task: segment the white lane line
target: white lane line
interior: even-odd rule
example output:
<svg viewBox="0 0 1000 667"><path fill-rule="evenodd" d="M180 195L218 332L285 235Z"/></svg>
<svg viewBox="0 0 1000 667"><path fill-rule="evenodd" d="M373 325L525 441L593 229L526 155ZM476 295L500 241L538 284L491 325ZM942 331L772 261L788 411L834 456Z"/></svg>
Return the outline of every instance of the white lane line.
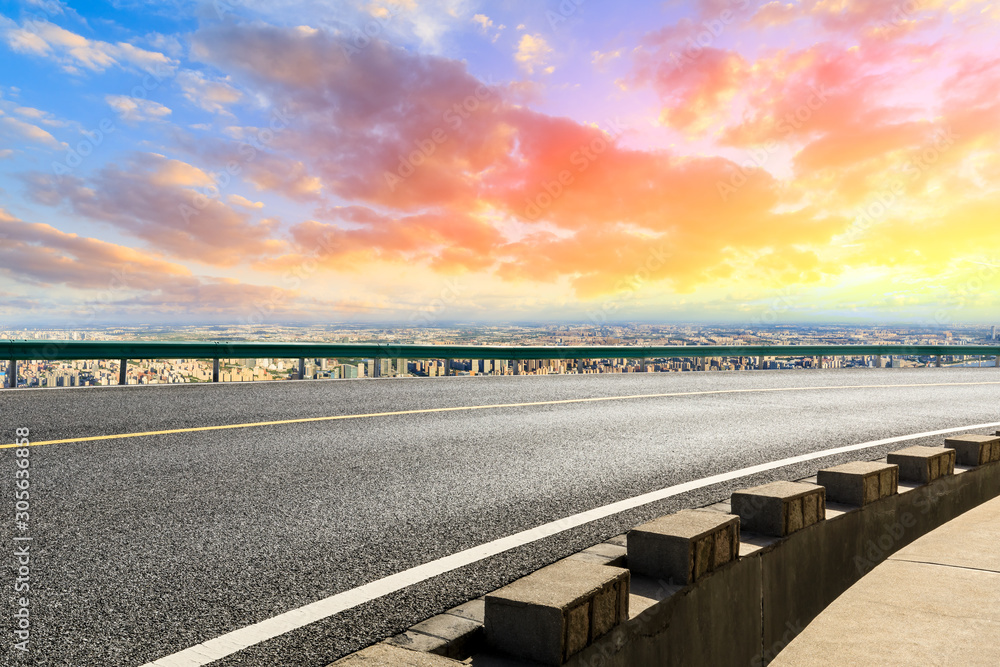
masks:
<svg viewBox="0 0 1000 667"><path fill-rule="evenodd" d="M965 431L1000 427L1000 421L919 433L866 442L800 455L687 482L627 499L574 515L449 555L309 604L154 661L141 667L200 667L254 645L429 579L499 554L606 517L691 491L791 465L849 452L911 440Z"/></svg>

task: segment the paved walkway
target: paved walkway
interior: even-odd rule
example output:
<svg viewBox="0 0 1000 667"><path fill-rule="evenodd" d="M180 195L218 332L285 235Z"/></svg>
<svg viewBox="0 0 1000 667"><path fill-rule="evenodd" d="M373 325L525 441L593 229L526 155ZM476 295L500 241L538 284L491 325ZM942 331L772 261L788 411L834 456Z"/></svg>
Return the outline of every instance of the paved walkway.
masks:
<svg viewBox="0 0 1000 667"><path fill-rule="evenodd" d="M973 509L902 549L843 594L782 651L771 664L776 667L843 665L881 667L927 666L996 667L1000 664L1000 497Z"/></svg>

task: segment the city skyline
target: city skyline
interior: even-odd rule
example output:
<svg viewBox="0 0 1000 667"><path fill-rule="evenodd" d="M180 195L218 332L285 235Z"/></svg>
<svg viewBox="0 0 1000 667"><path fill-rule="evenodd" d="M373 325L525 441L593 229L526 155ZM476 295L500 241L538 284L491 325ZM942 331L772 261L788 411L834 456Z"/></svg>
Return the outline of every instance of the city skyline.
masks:
<svg viewBox="0 0 1000 667"><path fill-rule="evenodd" d="M815 346L892 345L897 346L950 345L958 349L997 341L995 325L966 325L953 331L882 327L776 325L751 328L689 324L527 325L483 325L416 327L298 325L258 327L207 325L203 326L147 327L139 325L78 330L37 328L0 330L0 339L95 341L190 341L195 340L324 343L372 343L386 347L413 344L445 350L460 346L544 346L552 351L553 359L520 361L503 359L425 358L371 357L361 352L349 357L292 358L254 357L221 358L213 370L213 360L194 358L127 359L124 374L119 360L24 360L18 371L19 386L36 388L219 382L248 382L309 379L360 379L376 377L438 377L446 375L534 375L656 373L837 368L907 368L937 366L997 366L996 356L910 354L892 357L856 353L826 357L786 353L798 346ZM669 357L651 356L644 359L619 359L602 355L592 358L563 357L561 351L591 347L599 351L604 346L670 346L677 352ZM699 346L726 346L731 353L717 357L689 357L683 351ZM756 345L784 351L770 357L741 356L733 350ZM0 379L7 381L6 368Z"/></svg>
<svg viewBox="0 0 1000 667"><path fill-rule="evenodd" d="M162 1L113 4L26 0L0 5L0 239L0 320L6 326L141 323L270 324L323 321L431 326L462 322L692 322L754 325L807 323L902 324L937 330L995 322L1000 311L1000 229L994 222L1000 206L999 46L995 39L1000 8L987 2L756 2L748 0L631 3L625 11L582 0L547 1L407 0Z"/></svg>

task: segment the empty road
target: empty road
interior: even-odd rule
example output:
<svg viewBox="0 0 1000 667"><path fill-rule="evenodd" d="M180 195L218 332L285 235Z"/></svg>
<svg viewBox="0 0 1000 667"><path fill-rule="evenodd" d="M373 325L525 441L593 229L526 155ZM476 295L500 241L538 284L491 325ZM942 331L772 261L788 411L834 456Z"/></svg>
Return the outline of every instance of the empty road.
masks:
<svg viewBox="0 0 1000 667"><path fill-rule="evenodd" d="M444 557L573 515L682 483L813 452L930 431L1000 422L1000 370L945 368L409 379L0 391L0 444L11 445L17 428L30 429L30 523L19 529L14 522L17 460L14 447L0 449L4 553L13 554L16 536L30 536L30 641L26 657L13 648L14 608L9 597L20 567L12 554L3 559L3 665L143 665L228 633ZM909 444L941 444L944 436L933 436L814 460L706 486L592 521L361 603L219 659L214 665L322 665L541 566L660 514L727 498L732 490L775 479L793 479L845 460L872 459Z"/></svg>

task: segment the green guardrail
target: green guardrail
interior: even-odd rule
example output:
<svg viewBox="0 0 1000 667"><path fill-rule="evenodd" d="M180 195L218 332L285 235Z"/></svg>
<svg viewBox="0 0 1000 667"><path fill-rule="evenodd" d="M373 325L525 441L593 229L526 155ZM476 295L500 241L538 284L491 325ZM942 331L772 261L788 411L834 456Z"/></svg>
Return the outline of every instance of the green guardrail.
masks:
<svg viewBox="0 0 1000 667"><path fill-rule="evenodd" d="M220 359L241 358L299 358L300 376L304 359L321 358L481 359L519 361L533 360L660 359L734 357L926 356L1000 356L1000 345L748 345L726 346L548 346L347 344L291 342L143 341L8 340L0 342L2 358L14 364L20 361L56 361L102 359L133 360L166 359L205 359L214 361L213 382L218 380ZM121 365L120 383L125 384L125 364Z"/></svg>

